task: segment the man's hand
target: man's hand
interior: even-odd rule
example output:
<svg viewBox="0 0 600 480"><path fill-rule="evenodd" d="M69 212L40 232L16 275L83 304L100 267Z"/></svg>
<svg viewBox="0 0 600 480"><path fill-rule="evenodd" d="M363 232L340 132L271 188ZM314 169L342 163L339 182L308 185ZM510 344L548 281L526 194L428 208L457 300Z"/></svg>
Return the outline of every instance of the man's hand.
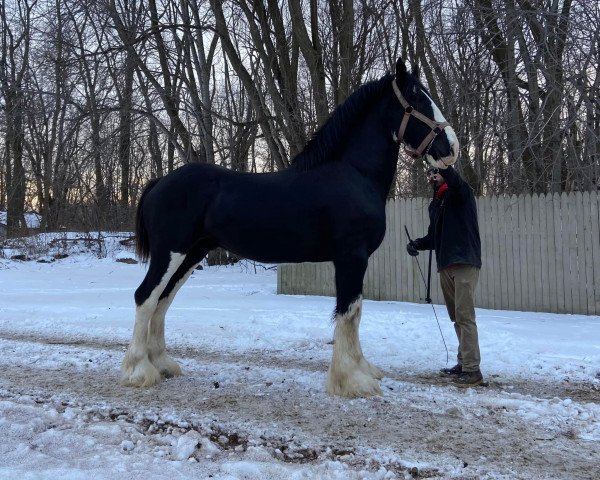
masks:
<svg viewBox="0 0 600 480"><path fill-rule="evenodd" d="M417 256L419 255L419 251L417 250L416 246L413 241L411 241L407 244L406 249L407 251L410 256Z"/></svg>
<svg viewBox="0 0 600 480"><path fill-rule="evenodd" d="M428 154L427 159L429 163L429 164L436 168L443 169L443 170L447 169L449 165L445 164L442 160L435 160L430 156Z"/></svg>

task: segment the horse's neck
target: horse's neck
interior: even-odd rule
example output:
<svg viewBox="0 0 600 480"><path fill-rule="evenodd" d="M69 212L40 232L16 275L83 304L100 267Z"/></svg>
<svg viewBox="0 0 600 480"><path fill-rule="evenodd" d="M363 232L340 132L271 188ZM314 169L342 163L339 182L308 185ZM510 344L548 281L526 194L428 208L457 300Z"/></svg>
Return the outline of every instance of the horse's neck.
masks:
<svg viewBox="0 0 600 480"><path fill-rule="evenodd" d="M342 154L343 160L351 164L365 176L381 194L382 198L386 198L395 175L399 149L398 145L393 139L392 130L386 131L379 122L371 121L366 121L365 124L356 129Z"/></svg>

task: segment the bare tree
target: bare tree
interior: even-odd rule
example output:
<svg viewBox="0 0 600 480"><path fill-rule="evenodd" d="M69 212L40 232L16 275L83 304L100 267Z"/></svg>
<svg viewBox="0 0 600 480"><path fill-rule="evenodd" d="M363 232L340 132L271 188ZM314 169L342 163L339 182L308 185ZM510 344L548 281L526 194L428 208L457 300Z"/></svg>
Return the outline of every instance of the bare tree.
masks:
<svg viewBox="0 0 600 480"><path fill-rule="evenodd" d="M103 79L105 71L103 67L106 61L100 53L101 45L107 41L106 23L101 21L89 4L83 4L81 8L71 2L67 2L66 7L69 12L70 19L76 38L72 46L77 62L79 73L79 81L84 94L82 100L72 99L78 104L78 108L82 118L82 126L89 122L89 147L85 156L91 158L93 166L94 178L93 186L95 204L97 209L99 225L104 225L108 216L110 201L110 186L106 184L106 176L103 158L103 146L104 142L102 132L105 115L105 99L108 89ZM55 195L59 195L61 187L56 184Z"/></svg>
<svg viewBox="0 0 600 480"><path fill-rule="evenodd" d="M252 76L243 63L231 38L223 10L223 5L221 1L211 0L210 4L214 15L215 24L215 28L220 38L222 48L233 68L247 92L251 103L257 115L257 120L260 126L266 142L272 162L278 168L285 168L288 164L287 156L284 148L282 144L279 140L268 112L267 107L264 103L264 97L258 89Z"/></svg>
<svg viewBox="0 0 600 480"><path fill-rule="evenodd" d="M34 61L37 67L31 68L29 88L31 94L27 111L26 147L37 191L37 203L46 228L53 229L57 227L61 209L65 207L63 196L65 189L67 167L64 156L64 150L66 138L66 122L69 104L68 99L73 93L73 82L69 81L73 71L70 50L66 45L71 41L66 32L70 29L64 25L68 22L68 15L63 9L65 5L57 1L48 10L52 15L38 15L36 25L44 24L47 35L46 41L35 48Z"/></svg>
<svg viewBox="0 0 600 480"><path fill-rule="evenodd" d="M208 163L215 163L214 148L212 102L210 74L217 43L217 35L213 33L208 50L205 45L205 35L207 31L206 20L200 17L200 12L206 9L206 1L202 5L196 0L180 0L180 8L182 21L185 26L181 34L182 41L177 43L182 52L185 67L182 76L189 93L190 102L198 128L198 132L200 139L200 156Z"/></svg>
<svg viewBox="0 0 600 480"><path fill-rule="evenodd" d="M13 234L16 230L25 228L24 211L26 183L26 173L24 168L23 159L27 99L24 87L29 69L32 12L37 1L20 0L13 2L0 1L0 23L2 27L0 37L0 86L4 102L4 108L6 117L5 144L5 160L7 207L7 226L9 235Z"/></svg>
<svg viewBox="0 0 600 480"><path fill-rule="evenodd" d="M180 153L184 161L197 161L201 160L194 146L191 135L180 116L179 97L180 71L182 67L182 61L181 57L175 58L175 64L170 62L169 52L163 36L156 1L150 0L145 15L150 19L150 26L148 31L140 31L139 26L128 24L125 14L126 7L117 8L116 0L109 0L107 9L125 49L136 66L140 69L159 94L171 123L171 141L173 145ZM146 36L154 41L154 47L160 68L158 74L154 73L136 48Z"/></svg>
<svg viewBox="0 0 600 480"><path fill-rule="evenodd" d="M319 25L319 12L317 0L309 0L310 33L307 29L303 11L299 0L289 0L288 4L291 17L292 31L307 64L311 80L312 92L315 108L317 125L322 125L328 117L330 112L327 99L325 71L323 53L322 40Z"/></svg>

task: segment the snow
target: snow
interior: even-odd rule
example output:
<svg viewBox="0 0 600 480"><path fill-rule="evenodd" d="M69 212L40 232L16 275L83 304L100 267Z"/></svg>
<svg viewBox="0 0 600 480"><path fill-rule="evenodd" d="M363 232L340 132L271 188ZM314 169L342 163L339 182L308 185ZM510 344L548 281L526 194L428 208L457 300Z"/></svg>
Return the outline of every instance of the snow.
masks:
<svg viewBox="0 0 600 480"><path fill-rule="evenodd" d="M24 216L27 227L32 229L36 229L40 228L41 222L41 217L38 213L34 212L25 212ZM0 211L0 224L7 224L7 211Z"/></svg>
<svg viewBox="0 0 600 480"><path fill-rule="evenodd" d="M378 479L423 477L440 478L598 478L600 435L600 317L477 309L483 372L491 387L461 390L438 380L437 369L453 364L456 340L444 306L434 305L449 352L448 360L431 305L364 301L360 334L365 357L386 372L382 397L352 400L330 397L323 390L331 352L333 298L276 295L276 270L246 263L196 271L180 292L166 318L167 348L183 368L183 375L146 390L119 386L119 365L131 335L134 314L133 295L147 267L122 262L134 256L115 239L99 256L70 239L71 256L55 261L51 251L41 255L48 263L0 260L0 479L178 478L253 479Z"/></svg>

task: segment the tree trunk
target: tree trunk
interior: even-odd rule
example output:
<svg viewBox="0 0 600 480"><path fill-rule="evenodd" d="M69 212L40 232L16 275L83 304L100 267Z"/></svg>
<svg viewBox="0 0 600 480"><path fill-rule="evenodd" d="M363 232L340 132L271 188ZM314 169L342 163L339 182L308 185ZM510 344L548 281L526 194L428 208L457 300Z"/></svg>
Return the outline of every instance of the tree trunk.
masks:
<svg viewBox="0 0 600 480"><path fill-rule="evenodd" d="M529 136L521 109L517 71L517 64L515 56L516 24L515 18L516 12L512 0L508 0L506 10L507 36L502 35L497 16L500 14L495 10L490 0L475 0L474 16L481 36L500 72L506 91L507 106L506 125L506 136L505 140L508 147L507 152L509 163L516 172L518 170L514 166L523 165L524 172L531 185L535 184L537 189L540 189L533 160L527 149Z"/></svg>
<svg viewBox="0 0 600 480"><path fill-rule="evenodd" d="M23 165L23 144L24 136L23 111L25 107L25 103L21 92L13 90L5 96L6 100L7 114L7 122L5 142L7 151L7 230L8 236L16 235L26 228L24 216L26 177Z"/></svg>
<svg viewBox="0 0 600 480"><path fill-rule="evenodd" d="M158 13L155 0L150 0L149 5L151 21L151 33L156 42L156 50L159 60L163 83L159 82L148 64L143 60L135 49L135 45L128 39L137 32L132 32L130 27L124 24L116 8L115 0L109 0L108 12L123 43L124 48L132 55L136 65L143 73L159 94L171 123L173 135L171 139L174 148L178 150L184 161L198 161L199 156L194 147L190 133L179 116L178 99L178 91L172 78L170 71L168 52L161 35Z"/></svg>
<svg viewBox="0 0 600 480"><path fill-rule="evenodd" d="M300 0L289 0L288 4L292 22L292 29L294 37L298 43L301 52L307 63L310 75L316 116L317 126L322 126L329 117L329 109L327 99L325 72L323 57L323 52L318 24L318 9L317 0L310 0L310 19L311 31L310 36L307 31Z"/></svg>
<svg viewBox="0 0 600 480"><path fill-rule="evenodd" d="M286 158L285 150L281 144L277 139L277 134L269 120L270 114L264 102L262 102L260 93L257 88L254 80L248 72L238 55L230 37L222 7L222 2L215 0L210 1L211 8L215 16L215 28L221 40L222 47L249 96L250 101L256 113L262 131L269 150L271 160L278 169L283 169L289 164Z"/></svg>
<svg viewBox="0 0 600 480"><path fill-rule="evenodd" d="M200 161L215 164L213 129L212 100L210 88L210 72L218 36L214 33L209 47L208 56L205 52L204 40L206 33L199 15L200 8L195 0L181 0L181 10L184 23L196 28L184 29L182 47L185 66L187 73L186 79L198 124L202 151Z"/></svg>
<svg viewBox="0 0 600 480"><path fill-rule="evenodd" d="M26 174L23 163L24 137L24 121L26 114L26 102L24 90L25 76L29 68L30 38L31 4L20 5L20 23L15 31L12 30L6 11L6 0L0 0L0 20L1 24L0 43L0 90L4 97L5 107L6 130L4 143L6 150L6 158L7 232L9 236L17 234L19 230L26 227L24 217L26 182Z"/></svg>
<svg viewBox="0 0 600 480"><path fill-rule="evenodd" d="M133 93L133 84L135 73L134 59L128 50L123 73L124 79L123 91L120 99L119 126L119 162L121 171L120 188L120 202L123 207L128 207L130 201L129 197L130 179L131 155L131 138L133 127L132 111Z"/></svg>

